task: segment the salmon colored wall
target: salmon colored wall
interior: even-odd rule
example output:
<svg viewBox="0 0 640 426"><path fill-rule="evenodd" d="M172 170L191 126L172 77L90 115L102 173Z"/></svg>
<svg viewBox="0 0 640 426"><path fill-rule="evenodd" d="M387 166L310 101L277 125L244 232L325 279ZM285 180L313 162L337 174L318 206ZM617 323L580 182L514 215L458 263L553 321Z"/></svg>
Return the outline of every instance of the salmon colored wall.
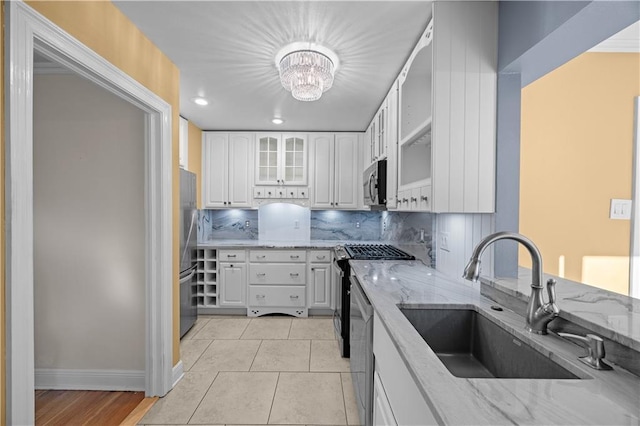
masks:
<svg viewBox="0 0 640 426"><path fill-rule="evenodd" d="M197 190L197 205L198 209L202 209L201 190L201 179L202 175L201 171L202 167L202 158L201 154L202 148L202 130L189 121L188 134L188 170L196 174Z"/></svg>
<svg viewBox="0 0 640 426"><path fill-rule="evenodd" d="M565 255L565 278L582 282L582 256L628 256L630 248L630 220L609 220L610 198L631 199L634 98L640 95L640 53L585 53L522 89L522 101L520 209L520 231L537 243L543 255L545 272L558 275L558 258ZM628 273L626 280L607 289L628 294ZM521 249L519 258L521 265L530 267L529 256Z"/></svg>
<svg viewBox="0 0 640 426"><path fill-rule="evenodd" d="M179 138L179 69L123 14L109 1L38 1L26 0L27 4L116 66L163 99L172 106L172 122L173 144L172 150L173 166L173 270L178 271L179 255L179 166L178 162ZM179 334L179 285L177 272L173 281L173 365L180 361Z"/></svg>

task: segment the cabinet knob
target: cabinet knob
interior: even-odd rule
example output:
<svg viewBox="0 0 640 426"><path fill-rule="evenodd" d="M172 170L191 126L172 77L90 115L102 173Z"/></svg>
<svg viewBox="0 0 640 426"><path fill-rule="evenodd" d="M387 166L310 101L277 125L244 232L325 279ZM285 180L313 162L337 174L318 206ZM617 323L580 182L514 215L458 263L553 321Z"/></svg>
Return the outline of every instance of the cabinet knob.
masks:
<svg viewBox="0 0 640 426"><path fill-rule="evenodd" d="M315 268L311 268L311 271L315 271Z"/></svg>
<svg viewBox="0 0 640 426"><path fill-rule="evenodd" d="M227 204L226 200L225 202L223 202L224 205L228 205Z"/></svg>
<svg viewBox="0 0 640 426"><path fill-rule="evenodd" d="M335 206L338 206L338 203L336 201Z"/></svg>
<svg viewBox="0 0 640 426"><path fill-rule="evenodd" d="M408 199L407 198L403 198L402 201L403 203L407 203L408 201Z"/></svg>
<svg viewBox="0 0 640 426"><path fill-rule="evenodd" d="M426 196L421 196L421 200L424 201L428 201L428 197Z"/></svg>
<svg viewBox="0 0 640 426"><path fill-rule="evenodd" d="M332 206L335 204L332 202L329 204Z"/></svg>
<svg viewBox="0 0 640 426"><path fill-rule="evenodd" d="M411 197L411 201L413 202L417 202L417 198L415 197Z"/></svg>

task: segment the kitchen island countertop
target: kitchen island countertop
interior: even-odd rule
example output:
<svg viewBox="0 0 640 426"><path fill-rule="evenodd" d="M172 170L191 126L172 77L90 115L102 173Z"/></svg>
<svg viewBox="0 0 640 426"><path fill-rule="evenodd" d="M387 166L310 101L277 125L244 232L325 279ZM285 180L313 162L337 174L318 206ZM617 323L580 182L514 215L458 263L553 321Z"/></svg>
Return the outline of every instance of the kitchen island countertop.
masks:
<svg viewBox="0 0 640 426"><path fill-rule="evenodd" d="M489 308L496 303L480 295L480 284L448 277L416 261L351 261L352 271L359 281L422 394L440 423L461 425L492 424L640 424L640 378L615 365L612 372L591 370L576 359L582 353L580 347L554 335L534 335L524 331L524 318L509 310L495 312ZM573 371L579 371L581 379L468 379L453 376L400 311L398 304L425 307L468 307L494 319L504 328L526 343L545 352L551 351L565 365L570 364Z"/></svg>

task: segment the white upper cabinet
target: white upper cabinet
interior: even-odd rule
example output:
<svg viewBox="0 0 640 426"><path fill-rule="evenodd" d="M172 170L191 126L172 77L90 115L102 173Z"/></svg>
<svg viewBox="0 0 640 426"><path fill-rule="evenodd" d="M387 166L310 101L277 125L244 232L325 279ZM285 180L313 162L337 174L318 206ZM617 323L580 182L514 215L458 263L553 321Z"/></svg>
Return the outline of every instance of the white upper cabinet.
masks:
<svg viewBox="0 0 640 426"><path fill-rule="evenodd" d="M398 190L401 195L398 210L427 210L435 212L486 213L495 211L495 141L497 42L497 2L460 1L456 2L434 2L432 20L410 57L400 76L399 107Z"/></svg>
<svg viewBox="0 0 640 426"><path fill-rule="evenodd" d="M256 185L307 185L307 134L284 134L270 133L268 134L257 134L257 141L256 176L255 181Z"/></svg>
<svg viewBox="0 0 640 426"><path fill-rule="evenodd" d="M397 181L398 165L397 161L398 149L398 82L396 81L392 86L386 98L386 108L387 127L385 133L386 140L385 144L386 148L387 168L387 209L395 209L397 206Z"/></svg>
<svg viewBox="0 0 640 426"><path fill-rule="evenodd" d="M360 183L360 152L359 133L318 133L310 134L311 164L311 207L318 209L357 209L361 198Z"/></svg>
<svg viewBox="0 0 640 426"><path fill-rule="evenodd" d="M179 122L179 166L187 171L188 168L188 146L189 142L188 137L188 122L184 117L179 117L180 121Z"/></svg>
<svg viewBox="0 0 640 426"><path fill-rule="evenodd" d="M203 203L205 208L218 208L251 207L251 190L250 179L253 162L253 134L246 133L203 132Z"/></svg>

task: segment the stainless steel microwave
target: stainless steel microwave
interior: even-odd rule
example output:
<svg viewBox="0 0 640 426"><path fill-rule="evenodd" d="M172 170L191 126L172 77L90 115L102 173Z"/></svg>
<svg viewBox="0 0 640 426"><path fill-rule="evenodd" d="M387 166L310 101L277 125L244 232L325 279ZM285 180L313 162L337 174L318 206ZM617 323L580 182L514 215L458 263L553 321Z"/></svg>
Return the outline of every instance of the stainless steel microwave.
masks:
<svg viewBox="0 0 640 426"><path fill-rule="evenodd" d="M387 200L387 159L377 161L366 169L363 176L364 194L364 204L368 206L374 206L385 207Z"/></svg>

